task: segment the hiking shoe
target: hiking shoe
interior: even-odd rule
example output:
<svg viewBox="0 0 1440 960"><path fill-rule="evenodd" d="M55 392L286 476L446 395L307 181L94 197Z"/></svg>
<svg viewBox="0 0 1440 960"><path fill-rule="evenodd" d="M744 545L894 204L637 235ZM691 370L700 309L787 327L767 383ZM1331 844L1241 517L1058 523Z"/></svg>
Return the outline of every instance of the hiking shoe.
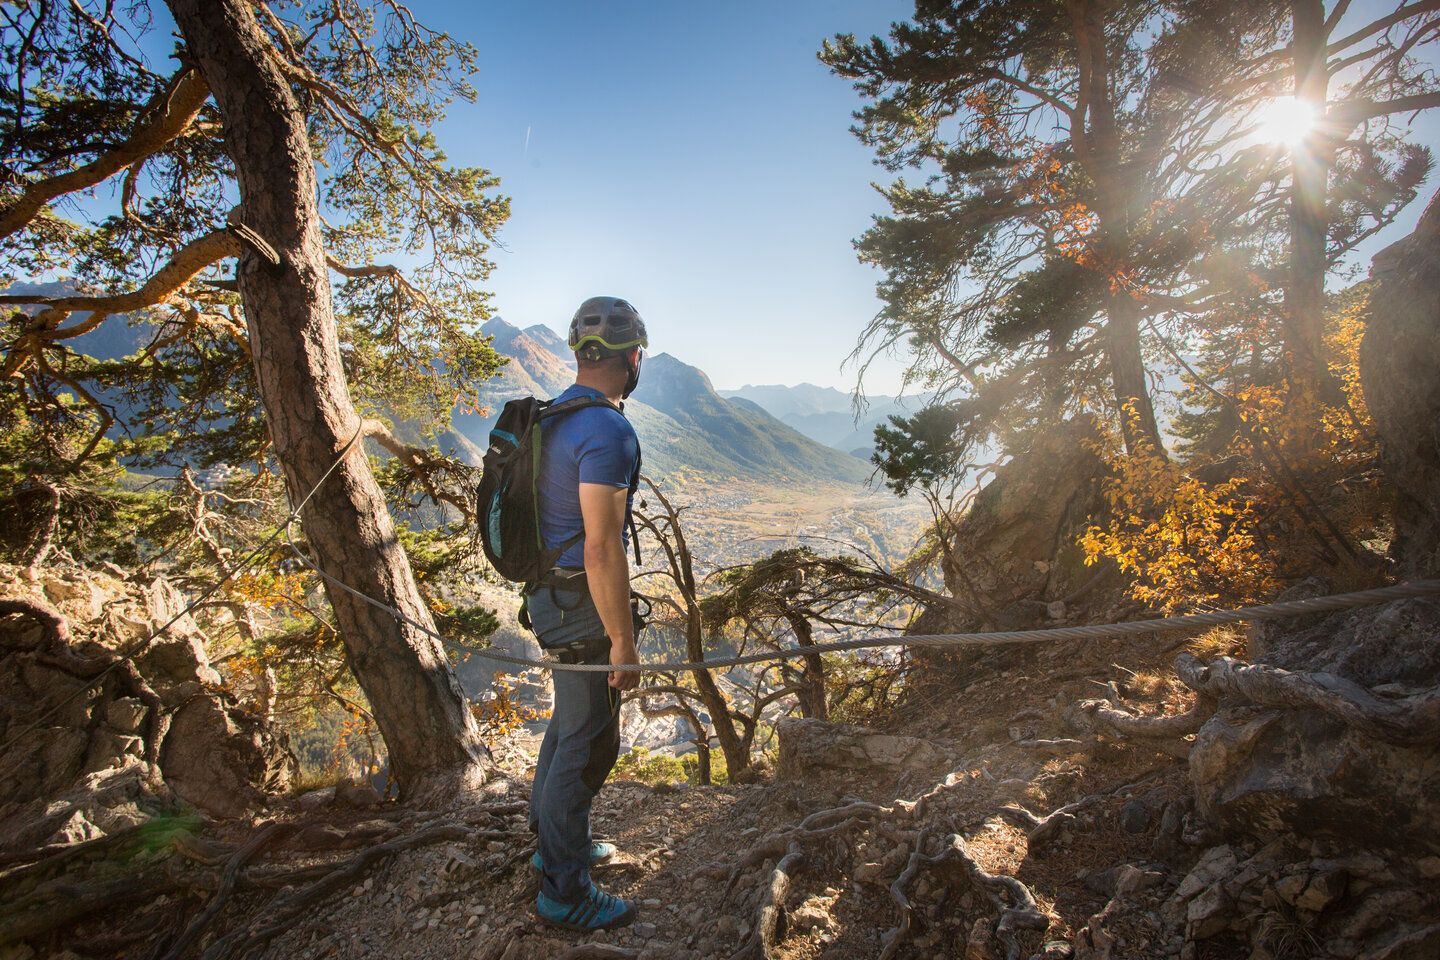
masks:
<svg viewBox="0 0 1440 960"><path fill-rule="evenodd" d="M621 927L629 924L636 917L636 903L611 895L592 883L583 898L572 904L554 900L541 893L536 896L536 911L541 919L552 924L574 930L591 931Z"/></svg>
<svg viewBox="0 0 1440 960"><path fill-rule="evenodd" d="M588 864L592 865L607 861L615 856L618 851L615 845L607 842L595 841L590 844L588 852ZM543 864L538 849L530 858L530 864L535 870L543 872Z"/></svg>

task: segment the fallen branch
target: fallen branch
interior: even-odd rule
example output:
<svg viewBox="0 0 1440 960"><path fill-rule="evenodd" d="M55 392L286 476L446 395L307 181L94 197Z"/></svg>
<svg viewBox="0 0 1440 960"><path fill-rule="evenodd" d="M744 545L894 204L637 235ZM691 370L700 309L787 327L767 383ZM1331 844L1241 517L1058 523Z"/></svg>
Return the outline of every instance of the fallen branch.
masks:
<svg viewBox="0 0 1440 960"><path fill-rule="evenodd" d="M1292 671L1262 664L1247 664L1229 657L1219 657L1206 666L1190 654L1182 654L1175 663L1180 679L1197 692L1216 699L1228 698L1259 706L1317 710L1377 739L1402 746L1422 746L1440 743L1440 687L1407 697L1384 700L1354 682L1329 673Z"/></svg>

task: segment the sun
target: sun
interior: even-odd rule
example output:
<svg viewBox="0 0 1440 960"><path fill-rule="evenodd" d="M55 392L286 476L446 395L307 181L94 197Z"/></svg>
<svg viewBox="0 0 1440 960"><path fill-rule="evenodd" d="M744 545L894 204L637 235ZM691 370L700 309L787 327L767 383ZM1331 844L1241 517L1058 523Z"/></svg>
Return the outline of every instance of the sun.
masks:
<svg viewBox="0 0 1440 960"><path fill-rule="evenodd" d="M1315 127L1316 117L1314 106L1292 97L1279 97L1261 107L1257 115L1257 133L1260 138L1271 143L1293 146L1304 140Z"/></svg>

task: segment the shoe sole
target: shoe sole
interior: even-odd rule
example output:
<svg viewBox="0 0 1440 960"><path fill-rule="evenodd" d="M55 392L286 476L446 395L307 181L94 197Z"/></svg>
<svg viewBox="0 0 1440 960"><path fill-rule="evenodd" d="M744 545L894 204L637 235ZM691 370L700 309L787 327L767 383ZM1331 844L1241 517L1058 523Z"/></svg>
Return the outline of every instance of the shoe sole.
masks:
<svg viewBox="0 0 1440 960"><path fill-rule="evenodd" d="M587 925L568 923L561 920L548 918L536 911L536 916L543 922L552 926L579 932L592 932L622 928L631 924L634 920L638 912L634 907L614 920L602 925Z"/></svg>

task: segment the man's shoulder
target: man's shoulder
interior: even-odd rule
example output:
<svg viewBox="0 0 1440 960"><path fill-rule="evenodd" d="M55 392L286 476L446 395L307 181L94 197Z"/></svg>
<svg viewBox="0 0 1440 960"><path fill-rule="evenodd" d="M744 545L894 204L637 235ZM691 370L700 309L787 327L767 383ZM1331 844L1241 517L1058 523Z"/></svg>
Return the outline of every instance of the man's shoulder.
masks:
<svg viewBox="0 0 1440 960"><path fill-rule="evenodd" d="M597 437L619 440L634 438L638 441L634 427L621 411L608 403L603 402L590 406L584 406L570 413L563 418L562 425L564 431L578 437Z"/></svg>

